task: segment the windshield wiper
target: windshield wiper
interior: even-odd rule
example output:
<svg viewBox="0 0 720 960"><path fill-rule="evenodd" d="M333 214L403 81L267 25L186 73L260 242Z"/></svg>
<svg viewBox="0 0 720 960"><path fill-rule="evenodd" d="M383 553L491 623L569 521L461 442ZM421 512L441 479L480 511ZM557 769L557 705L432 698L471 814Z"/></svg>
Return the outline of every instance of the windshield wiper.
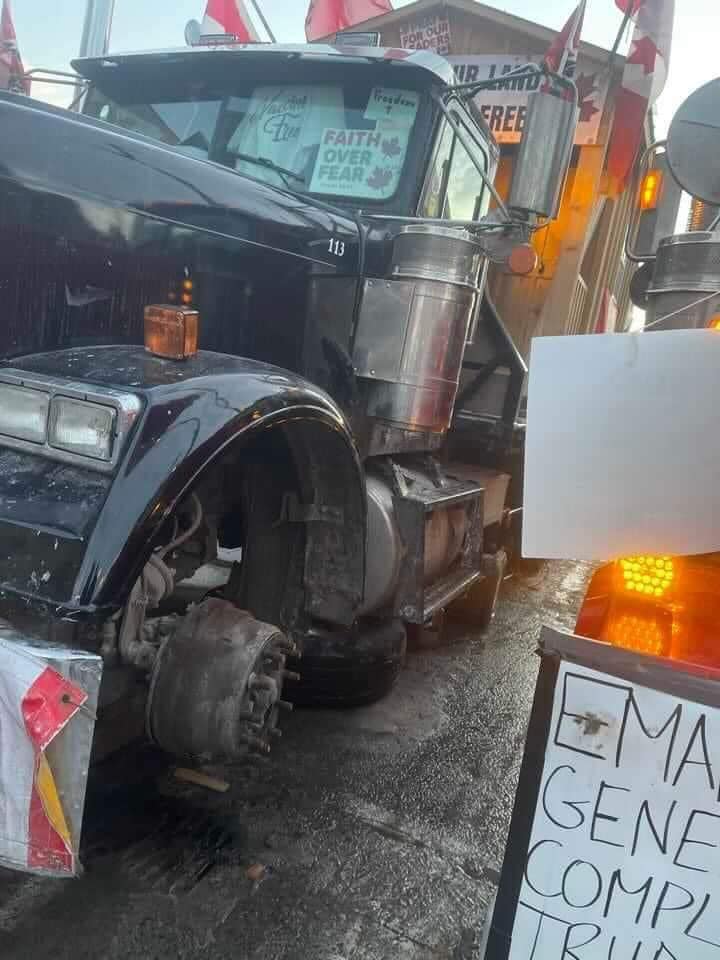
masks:
<svg viewBox="0 0 720 960"><path fill-rule="evenodd" d="M267 158L233 151L227 151L233 157L239 160L264 167L286 178L296 180L304 185L305 181L304 176L299 174L294 171L284 167Z"/></svg>

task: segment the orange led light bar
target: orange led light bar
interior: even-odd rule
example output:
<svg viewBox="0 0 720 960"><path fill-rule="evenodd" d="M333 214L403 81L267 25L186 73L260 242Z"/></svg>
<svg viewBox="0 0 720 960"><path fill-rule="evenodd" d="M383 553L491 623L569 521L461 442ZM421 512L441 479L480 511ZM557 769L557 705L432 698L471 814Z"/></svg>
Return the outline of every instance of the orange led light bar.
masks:
<svg viewBox="0 0 720 960"><path fill-rule="evenodd" d="M618 571L622 576L622 584L626 592L639 596L659 598L664 596L671 586L675 577L675 566L672 558L668 556L659 557L651 556L637 556L621 559L618 563Z"/></svg>
<svg viewBox="0 0 720 960"><path fill-rule="evenodd" d="M720 553L695 557L677 557L641 555L624 558L599 568L592 577L576 623L576 632L581 635L640 653L704 667L720 668Z"/></svg>

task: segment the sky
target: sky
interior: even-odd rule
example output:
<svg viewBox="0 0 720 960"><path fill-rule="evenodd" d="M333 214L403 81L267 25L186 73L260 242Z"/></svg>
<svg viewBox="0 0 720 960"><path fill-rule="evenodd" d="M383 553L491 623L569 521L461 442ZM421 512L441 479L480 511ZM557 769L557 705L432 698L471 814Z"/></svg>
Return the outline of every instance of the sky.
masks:
<svg viewBox="0 0 720 960"><path fill-rule="evenodd" d="M720 73L720 67L716 66L717 39L720 34L720 4L715 0L676 0L675 26L669 79L658 104L657 129L660 134L665 132L674 111L691 91ZM68 70L69 61L78 51L87 0L11 0L19 46L26 65ZM204 0L116 0L111 43L111 51L153 49L184 44L183 31L188 18L202 19ZM303 42L307 0L259 0L265 15L279 42ZM560 29L574 7L576 0L491 0L488 4L555 29ZM611 46L623 17L612 0L589 0L583 39L605 47ZM64 95L62 89L36 85L33 94L55 102ZM395 7L403 6L406 0L395 0Z"/></svg>

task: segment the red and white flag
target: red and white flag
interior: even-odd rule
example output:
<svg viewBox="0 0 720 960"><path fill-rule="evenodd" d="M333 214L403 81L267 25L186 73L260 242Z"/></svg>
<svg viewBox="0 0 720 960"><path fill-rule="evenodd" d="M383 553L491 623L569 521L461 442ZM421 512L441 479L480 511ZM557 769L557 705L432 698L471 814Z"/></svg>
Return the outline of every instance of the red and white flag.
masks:
<svg viewBox="0 0 720 960"><path fill-rule="evenodd" d="M575 75L581 36L586 7L586 0L580 0L580 2L545 54L544 63L548 70L572 79Z"/></svg>
<svg viewBox="0 0 720 960"><path fill-rule="evenodd" d="M393 10L390 0L311 0L305 22L305 30L307 41L314 41L326 37Z"/></svg>
<svg viewBox="0 0 720 960"><path fill-rule="evenodd" d="M229 34L235 36L239 42L246 43L259 42L260 38L249 15L243 0L208 0L201 26L201 31L203 35Z"/></svg>
<svg viewBox="0 0 720 960"><path fill-rule="evenodd" d="M8 89L29 94L31 85L29 79L24 76L25 72L18 48L16 35L9 4L9 0L3 0L0 15L0 89Z"/></svg>
<svg viewBox="0 0 720 960"><path fill-rule="evenodd" d="M607 170L617 189L622 190L626 184L643 137L644 122L647 112L662 91L667 77L670 57L674 14L674 0L616 0L616 5L625 13L630 12L635 25L630 50L626 59L621 88L616 99L614 119L609 141L607 160Z"/></svg>

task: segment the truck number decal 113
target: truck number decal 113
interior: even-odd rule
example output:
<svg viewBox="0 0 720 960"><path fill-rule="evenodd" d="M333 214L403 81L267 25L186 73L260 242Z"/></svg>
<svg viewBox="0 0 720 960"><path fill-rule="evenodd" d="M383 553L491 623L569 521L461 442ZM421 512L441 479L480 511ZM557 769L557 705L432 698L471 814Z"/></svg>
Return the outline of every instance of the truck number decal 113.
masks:
<svg viewBox="0 0 720 960"><path fill-rule="evenodd" d="M344 241L336 239L331 238L329 241L328 252L335 256L340 257L344 256L345 250L345 245Z"/></svg>

